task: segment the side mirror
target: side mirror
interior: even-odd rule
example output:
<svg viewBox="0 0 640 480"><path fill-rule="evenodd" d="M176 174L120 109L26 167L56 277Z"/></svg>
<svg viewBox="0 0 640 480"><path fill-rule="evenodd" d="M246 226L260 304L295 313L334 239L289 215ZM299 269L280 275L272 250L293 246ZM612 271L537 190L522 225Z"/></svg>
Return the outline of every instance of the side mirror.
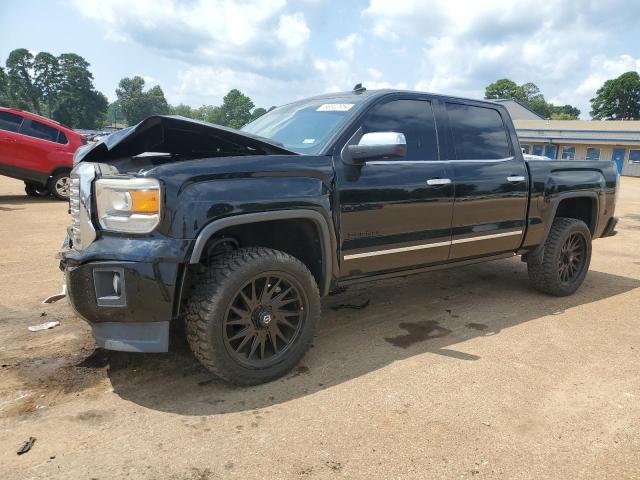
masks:
<svg viewBox="0 0 640 480"><path fill-rule="evenodd" d="M395 157L402 157L406 155L406 140L403 133L393 132L371 132L363 135L357 145L350 145L348 148L351 159L355 162L359 163L363 163L368 160L381 159Z"/></svg>

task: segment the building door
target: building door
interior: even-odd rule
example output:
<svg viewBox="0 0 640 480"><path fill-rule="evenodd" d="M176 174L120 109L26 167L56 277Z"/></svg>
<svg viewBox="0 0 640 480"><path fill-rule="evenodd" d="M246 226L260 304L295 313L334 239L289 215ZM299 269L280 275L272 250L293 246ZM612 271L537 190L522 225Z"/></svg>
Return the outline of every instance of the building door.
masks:
<svg viewBox="0 0 640 480"><path fill-rule="evenodd" d="M520 156L516 156L513 144L499 110L488 107L446 102L446 108L453 147L453 151L449 152L454 168L455 197L452 226L452 240L450 259L462 259L506 252L516 250L520 244L525 226L526 212L528 200L528 173L525 163Z"/></svg>
<svg viewBox="0 0 640 480"><path fill-rule="evenodd" d="M625 153L625 149L623 148L614 148L612 152L612 156L611 160L615 162L617 166L618 174L622 173L622 171L624 163Z"/></svg>
<svg viewBox="0 0 640 480"><path fill-rule="evenodd" d="M545 156L552 159L556 159L557 157L557 145L551 144L549 144L545 146L544 153Z"/></svg>
<svg viewBox="0 0 640 480"><path fill-rule="evenodd" d="M432 101L404 98L384 102L373 106L359 125L363 134L374 132L402 132L406 138L407 150L405 157L366 162L363 166L341 162L338 178L341 211L340 218L342 263L341 274L346 277L356 277L366 274L413 267L446 261L449 253L454 189L448 162L440 161L438 135Z"/></svg>
<svg viewBox="0 0 640 480"><path fill-rule="evenodd" d="M533 145L532 154L540 156L543 155L543 146L539 144L537 145Z"/></svg>

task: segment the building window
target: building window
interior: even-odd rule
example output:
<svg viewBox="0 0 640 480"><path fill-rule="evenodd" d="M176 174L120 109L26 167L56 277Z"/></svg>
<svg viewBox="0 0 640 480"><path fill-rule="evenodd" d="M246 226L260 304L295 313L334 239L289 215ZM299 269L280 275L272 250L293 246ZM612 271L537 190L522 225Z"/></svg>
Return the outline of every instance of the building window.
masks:
<svg viewBox="0 0 640 480"><path fill-rule="evenodd" d="M620 161L624 161L625 155L625 149L623 148L614 148L612 152L612 156L611 160L616 162Z"/></svg>
<svg viewBox="0 0 640 480"><path fill-rule="evenodd" d="M534 156L535 155L541 156L543 153L543 146L541 145L535 145L534 144L532 152Z"/></svg>
<svg viewBox="0 0 640 480"><path fill-rule="evenodd" d="M575 158L575 147L563 147L562 152L562 157L560 157L564 160L574 160Z"/></svg>
<svg viewBox="0 0 640 480"><path fill-rule="evenodd" d="M524 154L529 154L530 152L530 145L521 145L522 150Z"/></svg>
<svg viewBox="0 0 640 480"><path fill-rule="evenodd" d="M640 150L630 150L629 153L629 159L630 163L640 163Z"/></svg>
<svg viewBox="0 0 640 480"><path fill-rule="evenodd" d="M588 147L586 151L586 160L599 160L600 158L600 149L598 148L592 147Z"/></svg>
<svg viewBox="0 0 640 480"><path fill-rule="evenodd" d="M550 144L545 146L544 155L549 158L554 159L556 159L557 155L557 146L552 144Z"/></svg>

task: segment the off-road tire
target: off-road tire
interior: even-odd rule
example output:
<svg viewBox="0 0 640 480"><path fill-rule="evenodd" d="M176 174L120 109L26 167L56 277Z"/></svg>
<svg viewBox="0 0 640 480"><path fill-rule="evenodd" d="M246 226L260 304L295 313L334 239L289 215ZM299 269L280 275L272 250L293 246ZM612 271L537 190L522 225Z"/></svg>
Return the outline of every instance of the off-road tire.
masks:
<svg viewBox="0 0 640 480"><path fill-rule="evenodd" d="M214 259L207 271L197 279L188 299L185 319L188 344L197 359L210 371L225 381L239 385L255 385L271 381L286 374L299 362L310 346L320 314L320 299L317 285L313 276L306 266L297 259L283 252L271 249L258 247L238 249ZM300 286L306 299L307 311L298 334L291 343L285 355L276 364L263 368L253 368L238 362L229 351L225 343L224 323L228 308L244 285L252 278L264 272L281 271L294 278Z"/></svg>
<svg viewBox="0 0 640 480"><path fill-rule="evenodd" d="M25 182L25 192L27 196L39 198L48 197L50 193L47 187L36 184L35 183Z"/></svg>
<svg viewBox="0 0 640 480"><path fill-rule="evenodd" d="M52 176L48 183L48 188L54 198L65 201L69 201L70 188L71 184L69 171L62 171ZM66 181L66 189L64 190L59 187L60 183Z"/></svg>
<svg viewBox="0 0 640 480"><path fill-rule="evenodd" d="M527 259L528 275L532 286L542 292L555 296L567 296L573 294L582 284L588 271L591 257L591 234L589 229L583 221L571 218L558 217L554 220L548 236L545 242L542 252L535 256L531 256ZM573 233L583 236L585 242L584 263L574 277L567 281L562 281L559 268L562 252L562 248Z"/></svg>

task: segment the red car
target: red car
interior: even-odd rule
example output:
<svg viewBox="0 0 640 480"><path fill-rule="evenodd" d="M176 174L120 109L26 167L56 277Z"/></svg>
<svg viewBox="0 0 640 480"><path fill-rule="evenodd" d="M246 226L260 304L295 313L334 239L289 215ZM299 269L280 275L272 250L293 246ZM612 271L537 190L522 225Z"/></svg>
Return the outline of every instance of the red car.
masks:
<svg viewBox="0 0 640 480"><path fill-rule="evenodd" d="M43 196L51 194L58 199L65 200L69 199L70 183L69 175L73 164L73 156L77 148L86 143L82 135L52 120L30 113L16 109L0 107L0 175L4 175L24 181L27 195L34 196Z"/></svg>

